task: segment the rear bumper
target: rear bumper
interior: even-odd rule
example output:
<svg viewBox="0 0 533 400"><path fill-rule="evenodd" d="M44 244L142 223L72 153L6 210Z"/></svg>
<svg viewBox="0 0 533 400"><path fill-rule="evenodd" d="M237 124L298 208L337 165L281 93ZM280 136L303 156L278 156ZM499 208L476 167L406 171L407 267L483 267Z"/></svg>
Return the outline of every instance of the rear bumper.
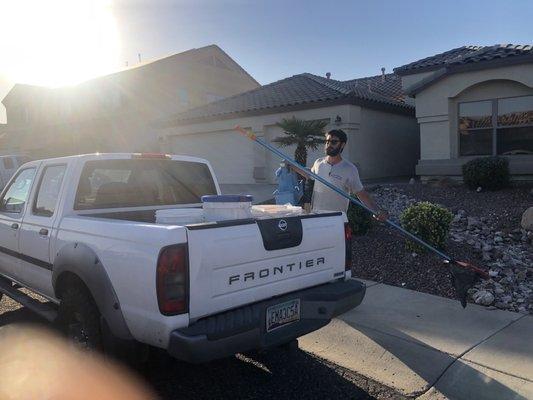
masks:
<svg viewBox="0 0 533 400"><path fill-rule="evenodd" d="M194 363L200 363L255 349L263 349L285 343L327 325L331 319L357 306L362 302L366 289L365 284L356 280L346 280L327 284L291 293L205 318L186 328L176 330L171 333L168 350L169 354L179 359ZM285 302L294 299L300 299L300 320L279 328L270 332L266 332L266 310L269 306Z"/></svg>

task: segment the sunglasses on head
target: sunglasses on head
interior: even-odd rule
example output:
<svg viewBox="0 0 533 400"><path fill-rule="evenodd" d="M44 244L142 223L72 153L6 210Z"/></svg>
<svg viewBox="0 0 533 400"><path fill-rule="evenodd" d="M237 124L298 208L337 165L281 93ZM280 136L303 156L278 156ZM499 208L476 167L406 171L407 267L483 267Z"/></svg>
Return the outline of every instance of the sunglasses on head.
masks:
<svg viewBox="0 0 533 400"><path fill-rule="evenodd" d="M331 144L335 145L341 142L339 141L341 140L336 139L330 140L332 139L329 139L325 140L326 145L327 144Z"/></svg>

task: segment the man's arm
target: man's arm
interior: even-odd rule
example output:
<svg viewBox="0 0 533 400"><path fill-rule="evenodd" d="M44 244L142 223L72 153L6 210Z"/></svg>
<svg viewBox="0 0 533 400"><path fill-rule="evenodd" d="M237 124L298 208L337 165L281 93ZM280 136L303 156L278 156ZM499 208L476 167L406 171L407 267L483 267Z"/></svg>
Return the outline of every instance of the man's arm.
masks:
<svg viewBox="0 0 533 400"><path fill-rule="evenodd" d="M375 212L374 216L378 221L383 222L389 217L387 210L382 210L377 204L373 198L365 189L356 193L356 195L362 203Z"/></svg>

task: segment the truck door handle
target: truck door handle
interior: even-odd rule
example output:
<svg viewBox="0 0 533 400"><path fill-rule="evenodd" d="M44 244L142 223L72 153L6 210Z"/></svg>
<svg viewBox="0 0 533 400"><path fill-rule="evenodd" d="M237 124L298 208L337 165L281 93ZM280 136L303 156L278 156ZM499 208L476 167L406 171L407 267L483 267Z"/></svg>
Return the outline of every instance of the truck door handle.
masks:
<svg viewBox="0 0 533 400"><path fill-rule="evenodd" d="M44 228L42 228L41 230L40 228L39 235L43 236L47 236L49 232L48 229Z"/></svg>
<svg viewBox="0 0 533 400"><path fill-rule="evenodd" d="M15 230L19 228L19 224L17 223L12 223L11 228Z"/></svg>

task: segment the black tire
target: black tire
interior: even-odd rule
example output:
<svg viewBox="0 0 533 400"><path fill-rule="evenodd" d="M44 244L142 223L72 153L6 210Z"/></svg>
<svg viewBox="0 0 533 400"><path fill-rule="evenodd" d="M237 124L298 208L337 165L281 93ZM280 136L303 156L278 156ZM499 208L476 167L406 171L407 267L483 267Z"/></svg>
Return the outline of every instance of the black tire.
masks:
<svg viewBox="0 0 533 400"><path fill-rule="evenodd" d="M62 294L61 302L59 307L58 320L58 324L59 328L65 335L78 348L84 350L102 350L103 339L101 325L100 321L101 317L100 313L92 297L87 289L81 285L74 285L66 288Z"/></svg>

